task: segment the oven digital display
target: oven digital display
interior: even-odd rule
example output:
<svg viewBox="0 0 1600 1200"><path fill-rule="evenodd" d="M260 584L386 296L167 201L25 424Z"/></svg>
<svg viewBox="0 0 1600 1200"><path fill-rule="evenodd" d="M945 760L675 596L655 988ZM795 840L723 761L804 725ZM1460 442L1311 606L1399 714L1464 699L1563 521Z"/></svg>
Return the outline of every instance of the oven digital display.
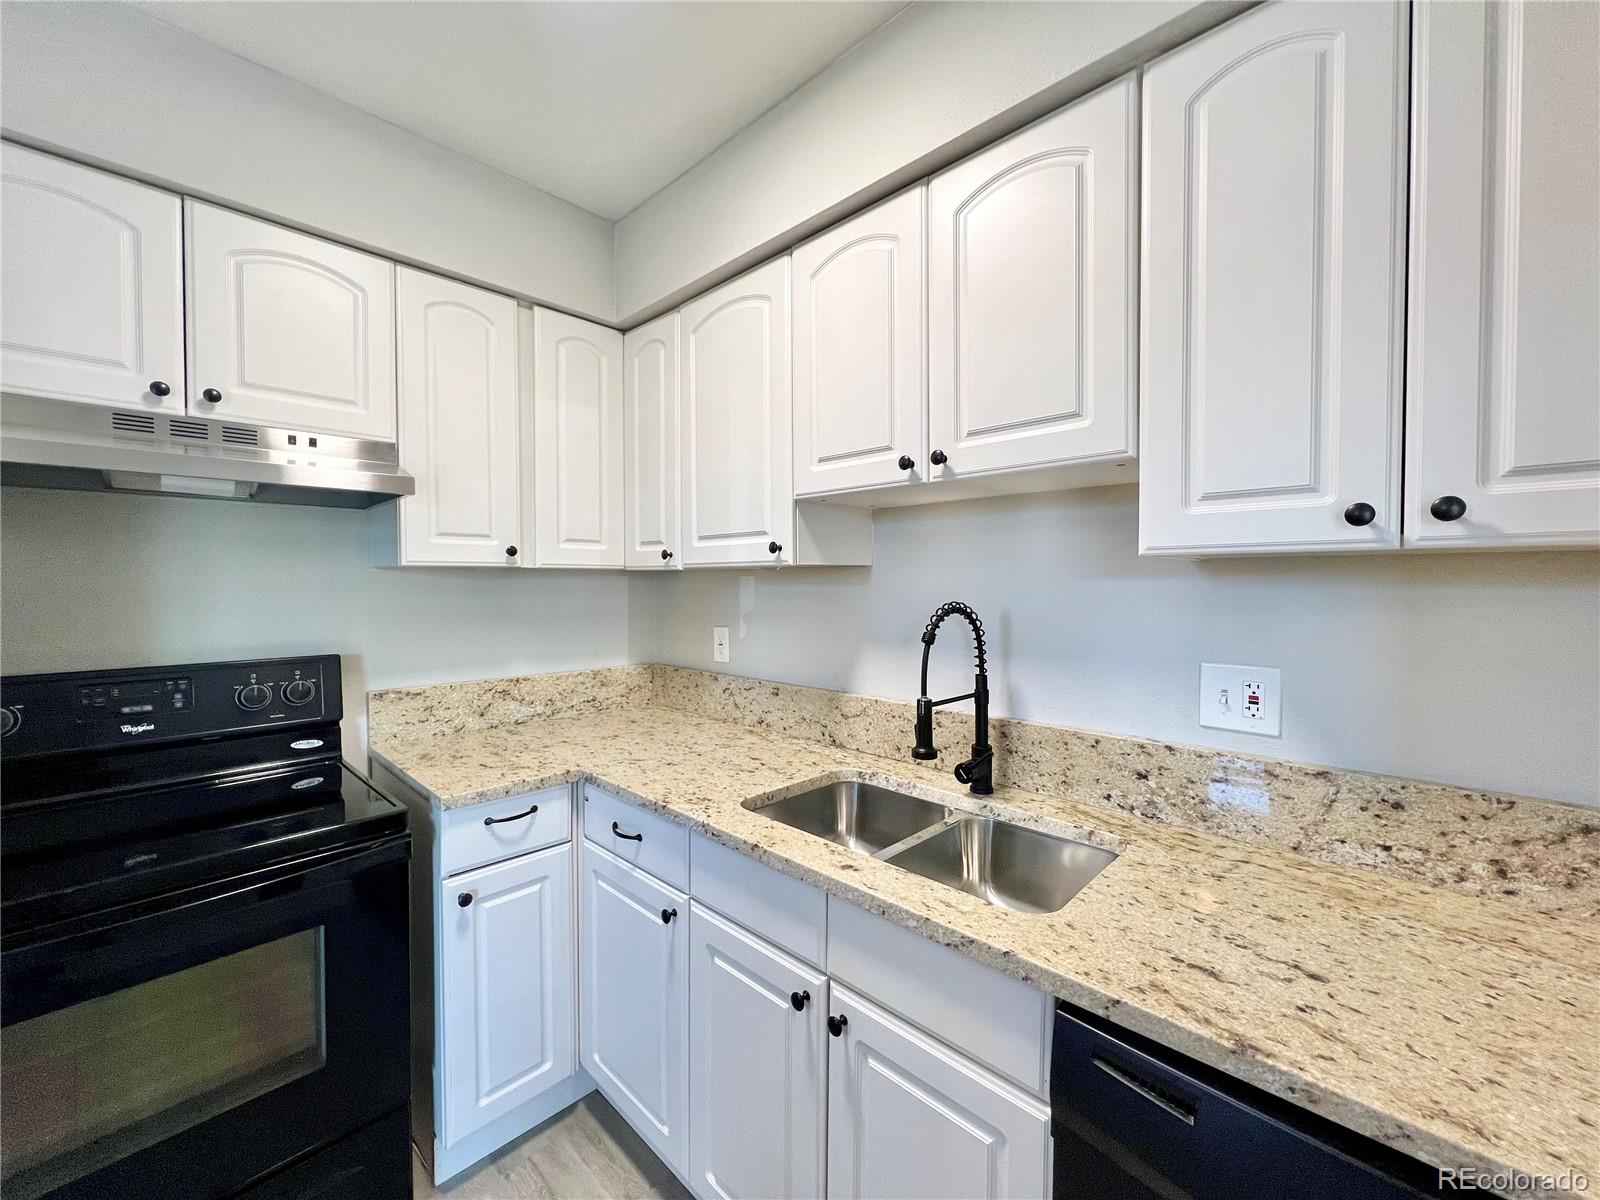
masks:
<svg viewBox="0 0 1600 1200"><path fill-rule="evenodd" d="M174 678L170 677L119 682L112 684L82 686L78 691L80 719L115 718L187 711L192 704L192 682L188 677Z"/></svg>

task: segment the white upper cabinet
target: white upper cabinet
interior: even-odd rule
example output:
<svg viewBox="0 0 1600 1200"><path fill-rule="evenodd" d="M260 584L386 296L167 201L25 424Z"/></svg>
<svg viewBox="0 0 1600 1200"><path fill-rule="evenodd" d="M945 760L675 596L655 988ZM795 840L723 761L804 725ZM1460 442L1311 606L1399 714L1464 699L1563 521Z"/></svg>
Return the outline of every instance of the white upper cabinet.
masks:
<svg viewBox="0 0 1600 1200"><path fill-rule="evenodd" d="M624 563L627 568L674 569L680 567L680 418L678 365L678 314L672 313L625 334L623 345L625 384L625 470Z"/></svg>
<svg viewBox="0 0 1600 1200"><path fill-rule="evenodd" d="M684 565L791 563L795 561L792 467L789 290L790 258L784 257L764 265L692 301L681 309L679 331L683 453Z"/></svg>
<svg viewBox="0 0 1600 1200"><path fill-rule="evenodd" d="M573 847L564 845L458 875L445 883L441 905L440 954L442 1013L443 1120L440 1140L446 1148L575 1073Z"/></svg>
<svg viewBox="0 0 1600 1200"><path fill-rule="evenodd" d="M699 1196L745 1198L781 1197L793 1200L822 1196L824 1184L828 979L694 900L691 923L691 1006L690 1183Z"/></svg>
<svg viewBox="0 0 1600 1200"><path fill-rule="evenodd" d="M182 313L181 201L175 196L138 183L5 143L0 148L4 288L0 290L0 385L5 391L105 405L183 413L185 394Z"/></svg>
<svg viewBox="0 0 1600 1200"><path fill-rule="evenodd" d="M400 365L399 388L399 452L401 465L416 477L416 494L398 501L399 561L405 564L501 564L517 562L519 507L518 464L517 305L509 298L401 266L397 279Z"/></svg>
<svg viewBox="0 0 1600 1200"><path fill-rule="evenodd" d="M1600 534L1600 71L1600 8L1591 3L1461 3L1415 4L1415 89L1405 542L1422 547L1594 544Z"/></svg>
<svg viewBox="0 0 1600 1200"><path fill-rule="evenodd" d="M1256 8L1155 62L1145 73L1140 532L1143 553L1216 554L1393 547L1400 538L1401 382L1406 82L1404 5L1305 2Z"/></svg>
<svg viewBox="0 0 1600 1200"><path fill-rule="evenodd" d="M269 223L191 200L186 201L190 411L196 414L353 437L393 441L396 430L394 266L388 261Z"/></svg>
<svg viewBox="0 0 1600 1200"><path fill-rule="evenodd" d="M537 308L533 310L533 417L534 439L533 476L536 566L623 567L624 531L623 334L552 310Z"/></svg>
<svg viewBox="0 0 1600 1200"><path fill-rule="evenodd" d="M935 481L1016 468L1132 458L1136 449L1135 361L1137 88L1132 78L1120 80L937 175L928 184L928 444Z"/></svg>
<svg viewBox="0 0 1600 1200"><path fill-rule="evenodd" d="M883 1009L834 982L828 1007L839 1033L829 1039L827 1196L835 1198L917 1197L921 1200L1021 1200L1049 1195L1051 1146L1049 1106Z"/></svg>
<svg viewBox="0 0 1600 1200"><path fill-rule="evenodd" d="M923 309L925 188L918 186L834 228L798 248L793 254L794 404L794 491L800 496L913 483L926 478Z"/></svg>

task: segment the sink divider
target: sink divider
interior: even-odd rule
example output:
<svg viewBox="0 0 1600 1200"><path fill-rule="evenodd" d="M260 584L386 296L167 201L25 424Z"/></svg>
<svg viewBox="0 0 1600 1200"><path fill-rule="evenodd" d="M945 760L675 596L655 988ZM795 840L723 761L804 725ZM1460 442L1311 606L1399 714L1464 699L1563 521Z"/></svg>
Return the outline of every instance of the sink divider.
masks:
<svg viewBox="0 0 1600 1200"><path fill-rule="evenodd" d="M945 831L971 814L959 813L942 818L934 823L870 855L875 860L886 861L896 854L920 844Z"/></svg>

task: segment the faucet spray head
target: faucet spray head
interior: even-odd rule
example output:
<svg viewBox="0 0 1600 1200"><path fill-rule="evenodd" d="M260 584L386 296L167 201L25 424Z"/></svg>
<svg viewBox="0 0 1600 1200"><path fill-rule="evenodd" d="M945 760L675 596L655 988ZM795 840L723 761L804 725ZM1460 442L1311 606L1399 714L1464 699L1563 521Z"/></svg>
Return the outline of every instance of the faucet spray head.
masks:
<svg viewBox="0 0 1600 1200"><path fill-rule="evenodd" d="M911 752L913 758L919 760L934 760L938 754L937 748L933 743L933 706L929 697L925 696L918 699L915 726L915 744Z"/></svg>

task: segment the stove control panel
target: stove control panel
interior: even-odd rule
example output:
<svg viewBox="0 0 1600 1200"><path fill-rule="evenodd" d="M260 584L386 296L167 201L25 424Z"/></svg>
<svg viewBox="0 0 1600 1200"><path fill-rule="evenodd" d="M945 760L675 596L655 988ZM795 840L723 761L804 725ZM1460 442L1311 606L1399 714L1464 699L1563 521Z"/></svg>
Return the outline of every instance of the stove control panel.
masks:
<svg viewBox="0 0 1600 1200"><path fill-rule="evenodd" d="M339 656L186 665L143 669L8 677L0 680L0 754L9 759L37 755L85 751L190 738L204 738L280 725L322 724L342 718Z"/></svg>

